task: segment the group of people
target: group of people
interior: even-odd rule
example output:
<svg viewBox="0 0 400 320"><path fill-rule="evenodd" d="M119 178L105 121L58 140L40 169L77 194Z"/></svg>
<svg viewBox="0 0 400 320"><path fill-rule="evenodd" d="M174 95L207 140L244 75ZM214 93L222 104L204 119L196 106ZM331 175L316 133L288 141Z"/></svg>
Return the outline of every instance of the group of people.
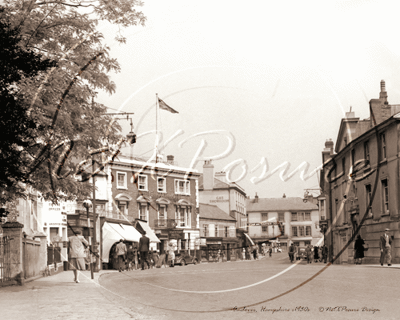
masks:
<svg viewBox="0 0 400 320"><path fill-rule="evenodd" d="M327 262L328 252L328 248L326 245L320 246L316 246L312 247L310 244L306 246L305 251L305 255L307 262L308 263L312 263L313 259L315 263L320 262L328 263ZM299 248L292 243L289 247L288 252L289 258L292 264L295 260L296 260L296 258L300 253L300 248Z"/></svg>
<svg viewBox="0 0 400 320"><path fill-rule="evenodd" d="M384 234L380 236L379 242L380 254L380 263L382 267L385 263L386 264L391 267L391 252L392 238L389 233L390 229L386 227ZM355 264L361 264L364 257L364 253L367 249L364 241L359 234L357 236L354 245L354 258Z"/></svg>
<svg viewBox="0 0 400 320"><path fill-rule="evenodd" d="M143 271L146 264L148 269L156 267L159 268L163 266L166 267L167 265L167 259L169 267L174 267L175 255L174 251L175 251L174 247L170 244L167 250L168 256L164 253L160 254L158 250L154 250L150 249L150 241L145 231L139 241L138 246L130 245L127 247L122 238L115 247L114 252L114 257L116 264L116 268L121 272L125 270L137 270L140 266Z"/></svg>

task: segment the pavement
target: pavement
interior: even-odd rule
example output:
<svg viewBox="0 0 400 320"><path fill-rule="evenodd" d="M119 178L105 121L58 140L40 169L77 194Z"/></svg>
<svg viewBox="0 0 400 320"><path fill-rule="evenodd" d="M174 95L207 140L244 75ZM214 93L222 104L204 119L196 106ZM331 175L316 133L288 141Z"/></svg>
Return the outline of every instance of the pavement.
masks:
<svg viewBox="0 0 400 320"><path fill-rule="evenodd" d="M119 273L114 270L103 270L94 274L94 279L91 279L90 271L81 272L80 279L80 283L73 282L73 271L67 271L61 272L55 275L40 278L36 280L26 283L22 286L18 286L0 287L0 319L30 319L34 318L39 319L161 319L160 314L153 313L152 308L146 308L138 304L132 304L128 306L118 295L108 290L99 284L99 280L102 275L112 273ZM389 267L377 265L358 265L353 267L362 268L387 268L400 269L400 264L395 264Z"/></svg>
<svg viewBox="0 0 400 320"><path fill-rule="evenodd" d="M5 320L12 319L121 319L156 319L155 317L151 317L141 314L139 309L126 308L118 303L118 299L108 299L111 294L104 288L99 285L99 278L106 273L115 273L115 270L103 270L94 274L94 278L92 281L90 271L81 272L79 279L80 283L73 282L73 271L64 271L52 276L45 277L26 283L22 286L12 286L0 288L0 318Z"/></svg>

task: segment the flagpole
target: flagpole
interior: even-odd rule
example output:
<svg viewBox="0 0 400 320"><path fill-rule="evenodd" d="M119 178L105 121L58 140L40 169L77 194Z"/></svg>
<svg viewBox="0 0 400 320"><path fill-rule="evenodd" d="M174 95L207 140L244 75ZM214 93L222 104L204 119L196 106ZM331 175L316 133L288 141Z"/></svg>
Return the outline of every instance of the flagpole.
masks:
<svg viewBox="0 0 400 320"><path fill-rule="evenodd" d="M157 146L158 142L158 93L156 93L156 145L155 143L156 149L155 153L156 157L156 165L158 161L158 144Z"/></svg>

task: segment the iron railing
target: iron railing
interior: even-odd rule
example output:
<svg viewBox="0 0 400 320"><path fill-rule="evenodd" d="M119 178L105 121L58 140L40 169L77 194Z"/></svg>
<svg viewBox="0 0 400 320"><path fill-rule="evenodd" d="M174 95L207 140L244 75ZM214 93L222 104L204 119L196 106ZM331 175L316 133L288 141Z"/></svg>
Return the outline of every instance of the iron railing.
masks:
<svg viewBox="0 0 400 320"><path fill-rule="evenodd" d="M4 282L12 280L11 279L11 270L10 263L11 265L10 256L10 240L6 237L0 237L0 282Z"/></svg>

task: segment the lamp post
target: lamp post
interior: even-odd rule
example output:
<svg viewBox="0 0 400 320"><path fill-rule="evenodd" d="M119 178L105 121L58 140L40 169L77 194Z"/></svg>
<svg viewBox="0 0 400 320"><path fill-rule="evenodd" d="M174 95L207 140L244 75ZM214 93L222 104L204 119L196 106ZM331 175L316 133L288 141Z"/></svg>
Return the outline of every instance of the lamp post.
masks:
<svg viewBox="0 0 400 320"><path fill-rule="evenodd" d="M90 263L91 275L91 279L94 279L94 273L93 275L94 269L93 271L94 267L92 261L93 248L93 244L91 240L90 229L90 223L89 208L93 207L92 206L92 202L89 200L84 200L83 202L83 206L86 208L87 212L87 225L89 232L89 237L90 255ZM95 224L94 226L94 231L95 229ZM93 233L94 235L94 232Z"/></svg>

